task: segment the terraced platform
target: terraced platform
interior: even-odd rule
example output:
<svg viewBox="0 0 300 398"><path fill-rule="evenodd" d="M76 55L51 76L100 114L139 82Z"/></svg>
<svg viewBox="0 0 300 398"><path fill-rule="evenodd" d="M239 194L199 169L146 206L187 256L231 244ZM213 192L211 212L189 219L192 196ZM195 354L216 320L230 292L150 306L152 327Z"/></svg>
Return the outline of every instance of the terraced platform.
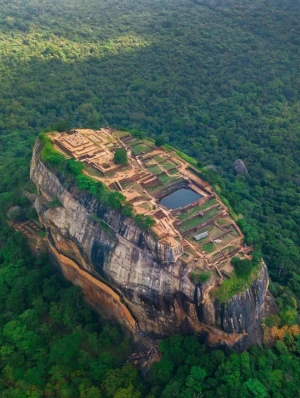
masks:
<svg viewBox="0 0 300 398"><path fill-rule="evenodd" d="M56 148L67 156L82 162L86 165L85 173L106 184L109 188L122 192L128 202L132 203L136 214L141 214L153 217L156 223L151 230L158 240L172 246L181 245L184 249L181 259L188 263L191 259L197 260L199 268L215 267L221 277L225 277L233 271L229 260L238 253L242 257L247 257L250 249L244 245L242 233L236 223L230 216L228 210L217 195L208 184L199 177L199 170L182 158L176 150L167 146L157 147L151 139L137 139L127 132L108 128L103 128L99 130L78 129L62 133L51 133L50 137ZM126 149L129 161L127 166L121 166L114 163L114 152L121 147Z"/></svg>

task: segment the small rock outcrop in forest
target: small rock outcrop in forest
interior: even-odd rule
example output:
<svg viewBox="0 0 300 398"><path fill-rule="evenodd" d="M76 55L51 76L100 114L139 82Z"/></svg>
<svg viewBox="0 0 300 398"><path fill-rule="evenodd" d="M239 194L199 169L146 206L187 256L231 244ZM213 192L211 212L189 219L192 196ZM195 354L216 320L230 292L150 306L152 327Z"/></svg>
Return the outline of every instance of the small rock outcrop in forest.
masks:
<svg viewBox="0 0 300 398"><path fill-rule="evenodd" d="M247 168L246 167L242 159L237 159L233 164L234 171L238 174L240 175L244 175L248 174Z"/></svg>
<svg viewBox="0 0 300 398"><path fill-rule="evenodd" d="M138 198L134 201L133 191L126 189L130 183L129 178L112 182L112 186L119 189L128 201L133 201L133 208L138 209L148 191L155 200L158 206L151 205L147 211L157 221L146 228L139 224L139 217L127 215L124 211L109 206L93 194L92 190L79 189L74 182L59 171L55 172L42 158L43 143L37 139L33 152L31 167L31 178L37 186L38 194L35 205L40 220L46 230L50 255L67 279L82 288L87 300L98 312L119 322L132 331L142 331L151 338L166 336L179 333L206 335L210 344L215 345L223 344L240 349L262 342L261 320L269 312L268 271L263 261L256 270L254 276L244 290L230 296L225 301L215 293L225 281L231 278L232 268L229 257L239 253L247 257L247 250L242 242L243 237L217 196L209 186L201 186L192 176L196 171L187 167L185 173L191 173L190 179L178 178L180 189L195 186L195 192L207 192L207 198L201 198L180 209L168 209L160 205L158 192L163 192L163 198L175 190L165 190L167 183L157 186L134 182L135 186L142 187ZM136 155L126 147L129 154L128 176L133 168L138 175L138 166L144 170L144 174L139 176L143 182L154 181L147 173L146 165L159 176L161 164L170 167L162 157L162 153L152 155L159 162L155 165L152 156L145 157L146 145L139 142L140 155ZM167 155L167 160L174 163L176 168L173 174L180 173L180 159ZM165 180L173 178L171 173L165 172ZM165 226L164 234L160 235L160 224ZM107 158L104 168L110 167ZM229 247L226 240L231 242Z"/></svg>

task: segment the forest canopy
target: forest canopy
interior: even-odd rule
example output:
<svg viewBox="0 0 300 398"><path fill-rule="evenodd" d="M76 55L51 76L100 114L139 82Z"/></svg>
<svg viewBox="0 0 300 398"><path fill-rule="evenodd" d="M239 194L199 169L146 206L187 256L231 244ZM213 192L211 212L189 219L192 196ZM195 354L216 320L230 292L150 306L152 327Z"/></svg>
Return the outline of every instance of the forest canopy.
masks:
<svg viewBox="0 0 300 398"><path fill-rule="evenodd" d="M299 341L296 335L300 294L300 89L299 85L300 11L299 2L292 0L177 0L169 1L101 0L79 1L0 0L0 176L0 258L1 308L0 325L1 397L39 397L54 396L71 397L188 397L193 396L218 397L297 397L299 382ZM163 359L151 369L147 383L141 381L135 369L123 364L129 351L128 342L119 329L99 321L83 303L79 292L54 275L46 260L36 260L27 252L26 243L7 226L7 212L13 206L19 206L22 216L35 217L23 190L35 192L29 181L29 166L33 144L40 131L56 130L61 131L75 127L97 128L104 125L126 128L140 136L150 136L158 142L172 145L196 159L204 174L241 219L249 244L256 244L267 264L273 282L270 287L279 308L279 314L265 321L273 328L278 343L272 348L254 348L243 354L210 351L193 338L173 337L162 343ZM237 175L233 169L233 161L241 158L248 169L248 175ZM75 175L81 173L76 164L70 164L70 171ZM61 355L61 347L68 346L66 358ZM80 187L89 183L78 176ZM151 220L137 220L149 227Z"/></svg>

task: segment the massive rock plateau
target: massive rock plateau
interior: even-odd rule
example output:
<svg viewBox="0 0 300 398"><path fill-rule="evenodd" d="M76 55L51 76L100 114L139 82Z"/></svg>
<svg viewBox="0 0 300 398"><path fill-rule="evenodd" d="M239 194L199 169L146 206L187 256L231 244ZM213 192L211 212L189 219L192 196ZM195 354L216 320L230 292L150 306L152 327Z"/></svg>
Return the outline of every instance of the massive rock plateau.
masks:
<svg viewBox="0 0 300 398"><path fill-rule="evenodd" d="M268 285L269 281L267 269L264 263L252 285L244 292L232 297L228 302L223 303L211 298L210 292L217 285L214 276L208 282L200 285L192 283L187 275L181 271L185 265L178 258L177 249L158 243L151 234L140 229L132 218L126 217L120 212L104 206L88 192L80 191L73 185L68 183L64 176L52 173L40 159L41 145L38 140L33 151L31 167L31 178L36 184L38 191L35 207L40 219L46 230L50 255L68 280L82 288L87 300L94 309L103 315L119 322L132 331L137 327L150 337L161 337L177 333L191 333L206 335L210 344L233 346L241 350L252 344L262 343L261 319L269 313L268 304L269 300ZM54 200L59 201L60 205L53 207L48 204Z"/></svg>

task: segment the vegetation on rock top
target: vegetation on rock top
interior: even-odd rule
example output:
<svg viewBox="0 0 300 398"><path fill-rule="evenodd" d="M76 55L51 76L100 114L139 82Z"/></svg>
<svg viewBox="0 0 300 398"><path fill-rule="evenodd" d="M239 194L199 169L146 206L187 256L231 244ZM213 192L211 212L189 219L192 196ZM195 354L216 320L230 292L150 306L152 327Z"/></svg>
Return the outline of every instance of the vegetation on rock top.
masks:
<svg viewBox="0 0 300 398"><path fill-rule="evenodd" d="M150 231L151 227L155 225L155 220L151 217L139 214L135 215L133 211L133 207L130 204L126 203L126 197L119 192L108 189L105 184L92 178L88 175L83 173L84 169L83 163L72 159L68 159L53 147L50 137L45 133L41 133L39 138L43 146L41 152L41 160L49 167L56 172L63 174L73 181L79 189L87 191L97 198L104 205L117 210L121 210L125 216L133 218L139 227L147 231Z"/></svg>

